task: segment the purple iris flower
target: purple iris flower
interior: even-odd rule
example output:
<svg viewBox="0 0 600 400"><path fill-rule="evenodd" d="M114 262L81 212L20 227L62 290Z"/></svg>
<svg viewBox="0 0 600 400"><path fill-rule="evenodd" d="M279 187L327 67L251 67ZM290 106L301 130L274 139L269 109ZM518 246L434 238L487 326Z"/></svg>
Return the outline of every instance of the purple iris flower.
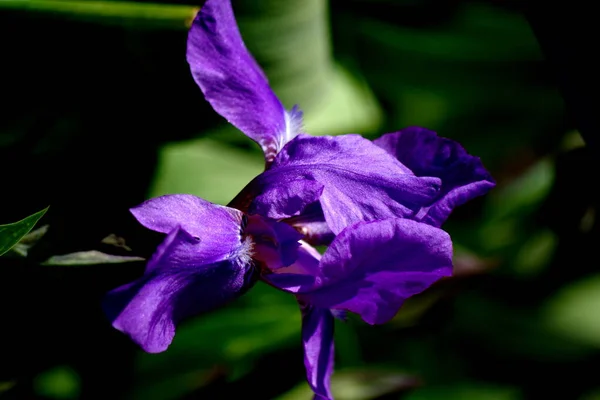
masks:
<svg viewBox="0 0 600 400"><path fill-rule="evenodd" d="M136 281L108 292L104 307L115 328L125 332L147 352L163 352L173 340L176 324L186 318L215 308L240 296L258 280L295 295L302 311L302 335L308 381L317 398L332 399L329 383L333 368L333 338L334 316L347 311L354 312L370 325L384 323L393 317L406 299L424 290L436 281L452 274L452 244L449 236L440 227L455 207L492 189L494 182L477 157L471 156L457 143L422 128L409 128L385 135L373 142L356 135L313 137L302 133L302 114L297 107L287 111L271 89L264 74L244 45L229 0L208 0L196 17L189 32L187 57L194 78L212 108L263 148L266 164L265 171L248 184L228 206L216 205L191 195L169 195L149 200L131 211L141 224L167 236L148 263L144 275ZM329 246L323 256L310 245L324 244Z"/></svg>

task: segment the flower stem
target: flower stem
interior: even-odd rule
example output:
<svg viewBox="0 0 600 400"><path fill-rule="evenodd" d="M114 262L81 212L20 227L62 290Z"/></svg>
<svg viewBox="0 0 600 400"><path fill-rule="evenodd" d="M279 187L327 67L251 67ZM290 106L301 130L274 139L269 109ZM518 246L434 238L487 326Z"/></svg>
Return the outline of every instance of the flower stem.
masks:
<svg viewBox="0 0 600 400"><path fill-rule="evenodd" d="M133 26L137 28L164 29L174 29L183 30L187 29L199 7L184 5L159 4L132 2L110 1L79 1L57 0L0 0L0 10L35 13L42 15L105 25Z"/></svg>

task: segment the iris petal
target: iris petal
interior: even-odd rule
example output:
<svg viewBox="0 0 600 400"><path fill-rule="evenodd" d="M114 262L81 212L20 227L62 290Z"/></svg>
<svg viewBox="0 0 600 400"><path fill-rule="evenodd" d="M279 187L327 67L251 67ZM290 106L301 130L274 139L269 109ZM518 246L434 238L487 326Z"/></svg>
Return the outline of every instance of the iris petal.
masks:
<svg viewBox="0 0 600 400"><path fill-rule="evenodd" d="M252 243L253 259L263 263L269 270L274 270L289 266L296 261L298 249L300 245L299 240L303 236L292 227L284 223L264 218L258 215L252 215L247 217L247 224L244 230L244 235L250 236Z"/></svg>
<svg viewBox="0 0 600 400"><path fill-rule="evenodd" d="M459 143L446 138L438 137L436 133L423 128L415 127L410 127L397 132L387 134L373 141L375 144L387 151L418 176L429 176L441 178L442 184L441 189L437 195L434 203L429 207L424 208L416 217L421 221L437 227L441 226L455 207L459 206L476 197L486 193L495 186L494 180L482 164L479 158L469 155Z"/></svg>
<svg viewBox="0 0 600 400"><path fill-rule="evenodd" d="M287 111L269 86L266 76L247 49L240 34L233 12L230 0L207 0L194 20L188 35L187 50L187 58L193 77L207 100L218 113L260 145L264 152L267 163L271 161L282 147L298 133L302 123L302 114L298 108Z"/></svg>
<svg viewBox="0 0 600 400"><path fill-rule="evenodd" d="M304 359L308 382L315 395L314 399L333 399L330 388L330 381L334 365L334 318L332 314L329 310L308 306L302 308L302 338L304 350Z"/></svg>
<svg viewBox="0 0 600 400"><path fill-rule="evenodd" d="M441 184L440 179L435 177L417 177L387 152L358 135L346 135L334 137L314 137L299 135L285 146L275 159L270 169L257 177L243 191L239 198L254 198L249 207L250 213L257 209L265 216L273 218L284 218L302 215L303 210L317 199L320 203L326 224L336 235L346 227L355 223L395 217L412 217L423 207L429 206L436 196ZM276 193L277 200L273 201L274 196L262 193Z"/></svg>
<svg viewBox="0 0 600 400"><path fill-rule="evenodd" d="M352 311L360 315L367 323L374 324L384 323L393 317L406 299L425 290L437 280L452 273L452 245L449 235L442 230L423 223L405 219L389 219L375 222L360 223L346 229L339 234L321 258L320 275L317 280L318 284L311 289L297 295L301 301L318 307Z"/></svg>
<svg viewBox="0 0 600 400"><path fill-rule="evenodd" d="M195 250L197 264L206 264L221 261L233 253L239 248L241 240L241 228L243 213L238 210L214 204L193 195L181 194L167 195L151 199L130 210L139 222L148 229L167 234L179 228L198 240Z"/></svg>
<svg viewBox="0 0 600 400"><path fill-rule="evenodd" d="M310 290L318 284L320 273L320 260L321 256L319 252L305 242L301 242L301 247L297 249L297 257L294 263L288 266L274 270L273 273L263 275L262 279L276 288L292 293L296 293Z"/></svg>
<svg viewBox="0 0 600 400"><path fill-rule="evenodd" d="M149 262L145 274L138 280L113 290L106 295L103 305L105 311L115 328L127 334L146 351L152 353L164 351L170 344L175 334L175 326L185 318L214 309L241 295L255 282L253 270L240 245L240 252L217 262L203 264L198 255L198 240L181 228L177 228L170 233Z"/></svg>

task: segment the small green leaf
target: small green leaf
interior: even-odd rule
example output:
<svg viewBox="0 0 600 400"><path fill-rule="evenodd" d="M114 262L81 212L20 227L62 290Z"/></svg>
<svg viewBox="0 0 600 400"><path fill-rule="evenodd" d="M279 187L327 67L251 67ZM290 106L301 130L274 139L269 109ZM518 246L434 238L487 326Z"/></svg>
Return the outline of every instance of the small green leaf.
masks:
<svg viewBox="0 0 600 400"><path fill-rule="evenodd" d="M46 208L17 222L0 226L0 256L7 252L9 250L23 238L35 225L47 211L49 207Z"/></svg>
<svg viewBox="0 0 600 400"><path fill-rule="evenodd" d="M128 246L127 245L125 239L114 234L110 234L101 241L102 243L113 246L117 248L123 249L127 251L131 251L132 249Z"/></svg>
<svg viewBox="0 0 600 400"><path fill-rule="evenodd" d="M45 236L49 229L49 225L44 225L31 231L20 239L20 241L11 248L10 252L22 257L27 257L31 249Z"/></svg>
<svg viewBox="0 0 600 400"><path fill-rule="evenodd" d="M109 264L130 262L137 261L144 261L145 259L140 257L112 255L93 250L91 251L84 251L66 254L64 255L56 255L51 257L42 263L42 265L53 266L67 266L88 265Z"/></svg>

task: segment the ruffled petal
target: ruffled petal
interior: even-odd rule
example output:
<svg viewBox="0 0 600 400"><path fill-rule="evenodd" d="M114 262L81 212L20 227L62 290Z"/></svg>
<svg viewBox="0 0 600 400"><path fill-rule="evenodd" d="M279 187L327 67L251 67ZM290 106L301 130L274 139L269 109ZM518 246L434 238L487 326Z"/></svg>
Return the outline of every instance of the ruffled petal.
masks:
<svg viewBox="0 0 600 400"><path fill-rule="evenodd" d="M363 221L369 221L395 217L412 217L423 207L429 206L437 194L441 183L438 177L416 177L404 166L384 150L358 135L347 135L332 137L314 137L299 135L285 146L275 159L270 169L257 177L247 186L239 197L252 200L248 208L252 213L259 209L261 214L273 218L284 218L300 215L318 197L327 225L336 235L347 226Z"/></svg>
<svg viewBox="0 0 600 400"><path fill-rule="evenodd" d="M425 290L437 280L452 273L452 245L449 235L442 230L423 223L405 219L389 219L386 220L357 224L342 231L332 243L321 259L319 276L314 287L297 294L299 300L317 307L346 310L359 314L367 323L374 324L384 323L393 317L406 299Z"/></svg>
<svg viewBox="0 0 600 400"><path fill-rule="evenodd" d="M176 194L153 198L130 210L139 222L148 229L167 234L179 228L198 240L194 250L196 264L207 264L220 261L239 248L241 240L241 229L243 213L238 210L214 204L192 195Z"/></svg>
<svg viewBox="0 0 600 400"><path fill-rule="evenodd" d="M333 399L330 388L330 381L334 365L334 318L331 312L326 309L322 309L311 306L302 307L302 338L304 350L304 360L307 376L307 380L315 395L314 399Z"/></svg>
<svg viewBox="0 0 600 400"><path fill-rule="evenodd" d="M386 134L374 141L375 144L389 152L417 176L429 176L441 178L442 185L434 203L429 207L425 207L415 218L436 227L441 226L455 207L459 206L476 197L486 193L495 186L494 180L482 164L479 158L469 155L461 145L455 141L437 136L435 132L419 127L409 127L398 132Z"/></svg>
<svg viewBox="0 0 600 400"><path fill-rule="evenodd" d="M287 113L280 101L271 89L263 72L246 48L238 29L231 5L230 0L208 0L204 4L194 20L188 35L187 58L193 76L207 100L217 112L261 146L265 154L265 158L269 163L281 148L300 131L302 123L302 114L296 107Z"/></svg>
<svg viewBox="0 0 600 400"><path fill-rule="evenodd" d="M176 324L185 318L216 308L243 294L255 281L254 270L251 265L247 245L238 241L237 249L227 254L219 254L230 249L230 244L226 243L214 249L206 249L201 241L182 228L176 227L166 238L148 263L145 274L138 280L113 290L106 295L103 304L104 310L115 328L127 334L146 351L152 353L164 351L169 345L174 337ZM206 253L211 257L205 258Z"/></svg>

